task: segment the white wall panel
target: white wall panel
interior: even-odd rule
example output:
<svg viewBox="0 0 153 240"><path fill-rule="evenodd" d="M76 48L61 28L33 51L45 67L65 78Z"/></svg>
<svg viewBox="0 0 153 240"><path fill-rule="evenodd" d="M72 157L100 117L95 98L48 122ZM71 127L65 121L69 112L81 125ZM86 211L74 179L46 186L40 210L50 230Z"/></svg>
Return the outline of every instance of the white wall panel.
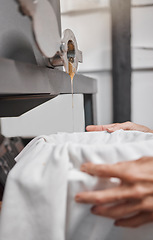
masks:
<svg viewBox="0 0 153 240"><path fill-rule="evenodd" d="M110 6L109 5L109 0L74 0L76 1L68 0L61 0L61 9L62 13L65 13L75 11L75 12L78 11L84 11L102 8Z"/></svg>
<svg viewBox="0 0 153 240"><path fill-rule="evenodd" d="M149 49L135 48L136 49L132 49L132 67L135 69L148 69L152 68L153 70L153 49Z"/></svg>
<svg viewBox="0 0 153 240"><path fill-rule="evenodd" d="M132 23L132 47L144 47L148 48L153 47L153 7L144 7L142 8L132 8L131 25Z"/></svg>
<svg viewBox="0 0 153 240"><path fill-rule="evenodd" d="M143 71L140 69L153 69L153 7L140 7L132 9L132 17L131 21L132 27L132 67L142 71L137 71L132 73L132 121L145 125L153 129L153 112L152 108L153 104L153 72L149 71ZM153 0L135 0L132 4L152 4Z"/></svg>
<svg viewBox="0 0 153 240"><path fill-rule="evenodd" d="M153 68L153 7L144 7L140 8L132 8L131 27L132 25L132 67L135 68L139 69L143 68Z"/></svg>
<svg viewBox="0 0 153 240"><path fill-rule="evenodd" d="M132 0L132 4L134 5L138 5L151 4L153 3L153 0Z"/></svg>
<svg viewBox="0 0 153 240"><path fill-rule="evenodd" d="M153 129L153 72L133 72L132 77L132 121L145 125Z"/></svg>

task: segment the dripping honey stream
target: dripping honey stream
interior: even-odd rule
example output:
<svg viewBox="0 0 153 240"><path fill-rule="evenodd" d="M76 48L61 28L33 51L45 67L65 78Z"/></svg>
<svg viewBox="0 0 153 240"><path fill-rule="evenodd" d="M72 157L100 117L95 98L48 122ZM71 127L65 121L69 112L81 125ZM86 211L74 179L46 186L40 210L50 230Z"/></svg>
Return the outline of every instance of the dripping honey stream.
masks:
<svg viewBox="0 0 153 240"><path fill-rule="evenodd" d="M69 61L69 73L71 80L71 87L72 101L72 130L74 133L74 97L73 96L74 92L73 83L75 74L75 70L72 62Z"/></svg>
<svg viewBox="0 0 153 240"><path fill-rule="evenodd" d="M76 70L75 67L74 63L75 53L75 48L74 43L70 40L68 43L68 51L67 55L68 61L68 73L70 76L71 82L71 86L72 102L72 119L73 133L74 131L74 96L73 98L74 90L74 86L73 88L74 82L74 78Z"/></svg>
<svg viewBox="0 0 153 240"><path fill-rule="evenodd" d="M73 90L73 81L75 74L76 70L74 66L75 51L75 47L73 41L70 40L68 43L68 51L67 55L68 59L68 72L70 76L71 80L71 85L72 101L72 108L74 107L73 96L74 91Z"/></svg>
<svg viewBox="0 0 153 240"><path fill-rule="evenodd" d="M72 100L72 109L74 107L74 103L73 96L74 93L73 84L75 74L75 70L73 66L73 63L69 62L69 73L71 80L71 86Z"/></svg>

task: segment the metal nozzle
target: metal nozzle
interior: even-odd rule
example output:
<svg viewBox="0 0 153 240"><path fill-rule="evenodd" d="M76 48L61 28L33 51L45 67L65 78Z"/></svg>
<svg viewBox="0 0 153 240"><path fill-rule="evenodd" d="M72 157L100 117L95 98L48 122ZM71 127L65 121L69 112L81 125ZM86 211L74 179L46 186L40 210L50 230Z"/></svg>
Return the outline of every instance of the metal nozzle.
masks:
<svg viewBox="0 0 153 240"><path fill-rule="evenodd" d="M60 49L60 51L56 53L56 55L50 59L50 63L53 67L60 66L64 66L64 67L67 73L69 70L69 62L73 64L73 68L74 68L76 73L78 66L78 62L82 62L82 53L78 48L77 42L74 34L70 29L66 29L64 32L64 34L63 38L61 42Z"/></svg>

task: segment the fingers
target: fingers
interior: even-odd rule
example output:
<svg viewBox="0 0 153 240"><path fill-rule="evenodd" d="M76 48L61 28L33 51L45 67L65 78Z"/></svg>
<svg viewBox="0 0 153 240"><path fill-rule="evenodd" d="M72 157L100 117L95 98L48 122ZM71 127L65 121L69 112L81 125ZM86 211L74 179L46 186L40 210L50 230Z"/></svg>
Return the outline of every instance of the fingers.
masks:
<svg viewBox="0 0 153 240"><path fill-rule="evenodd" d="M115 164L100 164L86 163L81 166L80 170L87 173L91 175L95 175L96 176L105 178L114 177L119 178L123 181L125 181L129 183L144 181L147 182L153 182L153 157L144 157L133 161L119 162Z"/></svg>
<svg viewBox="0 0 153 240"><path fill-rule="evenodd" d="M126 122L122 123L121 124L119 123L113 125L115 126L109 127L108 127L107 131L111 133L112 132L114 132L121 129L124 130L134 130L134 124L131 122Z"/></svg>
<svg viewBox="0 0 153 240"><path fill-rule="evenodd" d="M153 133L153 130L149 129L149 128L142 125L136 124L129 121L122 123L117 123L105 125L95 125L87 126L86 130L90 132L91 131L107 131L111 133L118 130L122 129L125 130L133 130L137 131L148 132Z"/></svg>
<svg viewBox="0 0 153 240"><path fill-rule="evenodd" d="M117 219L121 218L126 217L130 214L133 214L139 211L140 211L142 203L140 202L142 201L129 201L131 202L127 202L120 204L109 207L103 206L94 206L91 210L92 213L96 215L102 216L110 218Z"/></svg>
<svg viewBox="0 0 153 240"><path fill-rule="evenodd" d="M106 130L110 127L113 127L114 125L115 124L111 124L107 125L90 125L86 127L86 129L88 132L97 131L108 131Z"/></svg>
<svg viewBox="0 0 153 240"><path fill-rule="evenodd" d="M91 125L86 127L86 130L90 132L91 131L107 131L111 133L113 132L121 129L126 130L135 130L135 124L131 122L127 121L129 122L119 123L117 123L105 125Z"/></svg>
<svg viewBox="0 0 153 240"><path fill-rule="evenodd" d="M130 214L134 214L137 212L151 211L152 213L153 207L153 197L151 196L152 197L147 197L141 200L132 200L123 202L118 204L119 205L107 206L101 206L103 205L94 206L91 210L92 213L96 215L103 216L115 219L123 218L128 216Z"/></svg>
<svg viewBox="0 0 153 240"><path fill-rule="evenodd" d="M98 164L88 163L86 163L82 165L80 169L83 172L85 172L91 175L93 175L101 177L116 177L116 175L118 176L117 170L114 166L114 164L112 168L112 165Z"/></svg>
<svg viewBox="0 0 153 240"><path fill-rule="evenodd" d="M131 162L119 162L121 163L113 164L100 164L86 163L81 166L81 171L85 172L91 175L95 175L96 176L105 178L112 177L120 178L122 180L127 180L132 182L134 180L135 176L132 177L132 175L130 171L130 165L133 163ZM130 172L130 177L129 175Z"/></svg>
<svg viewBox="0 0 153 240"><path fill-rule="evenodd" d="M125 219L120 219L115 222L115 225L118 226L127 227L131 227L135 228L138 227L147 223L153 222L153 212L142 212L132 217Z"/></svg>
<svg viewBox="0 0 153 240"><path fill-rule="evenodd" d="M110 203L117 203L115 202L131 199L139 199L140 197L140 196L136 194L135 189L134 187L121 185L121 186L110 189L100 191L84 192L77 194L75 198L76 202L90 204L98 205Z"/></svg>

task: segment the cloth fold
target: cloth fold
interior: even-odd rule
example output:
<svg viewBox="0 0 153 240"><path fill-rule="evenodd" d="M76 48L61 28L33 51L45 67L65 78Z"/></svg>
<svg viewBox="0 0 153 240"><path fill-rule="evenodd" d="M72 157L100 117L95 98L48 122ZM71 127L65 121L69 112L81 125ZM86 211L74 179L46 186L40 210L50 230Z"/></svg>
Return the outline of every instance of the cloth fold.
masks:
<svg viewBox="0 0 153 240"><path fill-rule="evenodd" d="M118 183L118 179L100 179L96 177L90 176L80 171L81 164L87 162L92 162L96 164L105 163L113 164L117 162L137 159L143 156L153 156L153 134L120 130L111 134L106 132L76 133L70 134L62 133L49 136L44 136L38 137L31 141L16 158L17 163L9 174L6 185L3 201L2 210L0 216L0 240L80 240L106 240L109 235L109 238L113 227L113 220L92 215L90 211L91 205L78 204L74 200L75 195L79 192L93 190L100 190L116 186ZM153 237L147 238L141 233L139 240L151 240ZM148 231L153 234L152 225L149 224ZM128 240L134 239L134 235L130 234ZM116 239L123 240L124 230L121 238ZM140 227L137 231L140 231Z"/></svg>

